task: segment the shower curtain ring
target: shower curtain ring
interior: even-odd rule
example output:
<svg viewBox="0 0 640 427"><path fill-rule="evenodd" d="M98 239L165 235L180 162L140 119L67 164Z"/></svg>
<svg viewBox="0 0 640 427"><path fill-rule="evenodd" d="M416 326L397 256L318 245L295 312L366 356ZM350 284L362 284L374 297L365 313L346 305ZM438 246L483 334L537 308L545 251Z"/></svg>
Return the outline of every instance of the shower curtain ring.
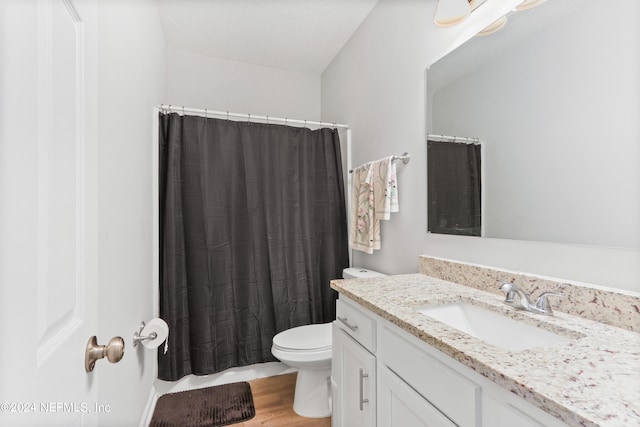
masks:
<svg viewBox="0 0 640 427"><path fill-rule="evenodd" d="M247 121L250 125L251 121L251 116L249 112L248 115L248 121Z"/></svg>
<svg viewBox="0 0 640 427"><path fill-rule="evenodd" d="M206 107L204 111L205 111L205 121L207 121L208 117L207 110Z"/></svg>
<svg viewBox="0 0 640 427"><path fill-rule="evenodd" d="M226 118L228 122L229 120L229 111L226 111Z"/></svg>
<svg viewBox="0 0 640 427"><path fill-rule="evenodd" d="M269 125L269 116L267 115L266 117L267 125Z"/></svg>
<svg viewBox="0 0 640 427"><path fill-rule="evenodd" d="M185 108L186 107L182 106L182 115L185 116Z"/></svg>

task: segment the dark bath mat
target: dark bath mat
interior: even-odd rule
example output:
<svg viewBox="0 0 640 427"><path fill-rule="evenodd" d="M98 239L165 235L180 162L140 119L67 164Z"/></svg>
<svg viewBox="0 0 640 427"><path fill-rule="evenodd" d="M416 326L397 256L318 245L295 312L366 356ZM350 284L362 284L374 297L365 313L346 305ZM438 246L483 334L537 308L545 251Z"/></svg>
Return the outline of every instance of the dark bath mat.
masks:
<svg viewBox="0 0 640 427"><path fill-rule="evenodd" d="M224 426L248 420L255 416L255 408L250 386L247 381L228 384L181 392L166 394L158 399L149 427L213 427Z"/></svg>

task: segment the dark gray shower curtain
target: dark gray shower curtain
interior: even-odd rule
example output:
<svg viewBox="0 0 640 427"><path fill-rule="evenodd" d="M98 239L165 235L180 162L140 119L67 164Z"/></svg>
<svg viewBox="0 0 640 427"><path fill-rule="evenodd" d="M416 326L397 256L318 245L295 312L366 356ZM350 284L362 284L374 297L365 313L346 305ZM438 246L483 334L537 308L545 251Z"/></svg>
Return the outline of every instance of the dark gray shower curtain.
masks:
<svg viewBox="0 0 640 427"><path fill-rule="evenodd" d="M428 179L428 231L433 233L477 236L481 235L482 212L481 199L481 146L477 144L471 144L435 141L429 140L427 145Z"/></svg>
<svg viewBox="0 0 640 427"><path fill-rule="evenodd" d="M159 352L159 379L176 380L188 374L206 375L232 367L275 360L270 351L273 336L280 331L300 325L328 322L334 320L336 292L329 288L329 280L340 277L343 269L348 266L347 226L343 179L338 132L332 129L313 130L279 125L241 122L174 114L160 114L160 314L170 327L168 353Z"/></svg>

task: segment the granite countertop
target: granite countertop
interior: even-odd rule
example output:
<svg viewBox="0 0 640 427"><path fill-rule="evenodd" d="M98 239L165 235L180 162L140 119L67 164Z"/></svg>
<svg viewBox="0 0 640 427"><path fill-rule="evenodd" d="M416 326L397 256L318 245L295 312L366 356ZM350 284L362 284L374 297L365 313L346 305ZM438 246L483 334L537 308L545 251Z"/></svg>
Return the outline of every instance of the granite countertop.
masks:
<svg viewBox="0 0 640 427"><path fill-rule="evenodd" d="M640 334L613 326L556 311L553 316L544 316L517 310L504 304L504 298L488 292L442 280L422 274L412 274L365 279L335 280L330 283L332 288L503 387L572 426L625 426L640 425ZM492 346L450 327L416 311L417 307L434 304L445 304L456 301L468 302L571 338L568 342L514 352Z"/></svg>

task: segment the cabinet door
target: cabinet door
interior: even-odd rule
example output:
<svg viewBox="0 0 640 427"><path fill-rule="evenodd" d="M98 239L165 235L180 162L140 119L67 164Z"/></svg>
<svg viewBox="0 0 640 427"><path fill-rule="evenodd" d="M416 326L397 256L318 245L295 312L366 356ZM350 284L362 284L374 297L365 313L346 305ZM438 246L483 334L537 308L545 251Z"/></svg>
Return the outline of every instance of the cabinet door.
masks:
<svg viewBox="0 0 640 427"><path fill-rule="evenodd" d="M511 405L506 404L500 408L499 427L507 427L516 425L520 427L543 427L543 425L532 418Z"/></svg>
<svg viewBox="0 0 640 427"><path fill-rule="evenodd" d="M333 338L332 381L337 391L334 395L333 410L333 427L374 427L376 423L375 415L376 401L376 358L334 323Z"/></svg>
<svg viewBox="0 0 640 427"><path fill-rule="evenodd" d="M421 344L416 345L390 328L382 326L381 331L380 349L377 355L379 365L386 366L413 389L460 427L480 427L482 419L482 408L481 387L460 372L455 365L443 363L427 351L425 346Z"/></svg>
<svg viewBox="0 0 640 427"><path fill-rule="evenodd" d="M379 372L378 405L378 418L380 426L391 427L456 427L456 425L396 375L386 367L381 367Z"/></svg>

